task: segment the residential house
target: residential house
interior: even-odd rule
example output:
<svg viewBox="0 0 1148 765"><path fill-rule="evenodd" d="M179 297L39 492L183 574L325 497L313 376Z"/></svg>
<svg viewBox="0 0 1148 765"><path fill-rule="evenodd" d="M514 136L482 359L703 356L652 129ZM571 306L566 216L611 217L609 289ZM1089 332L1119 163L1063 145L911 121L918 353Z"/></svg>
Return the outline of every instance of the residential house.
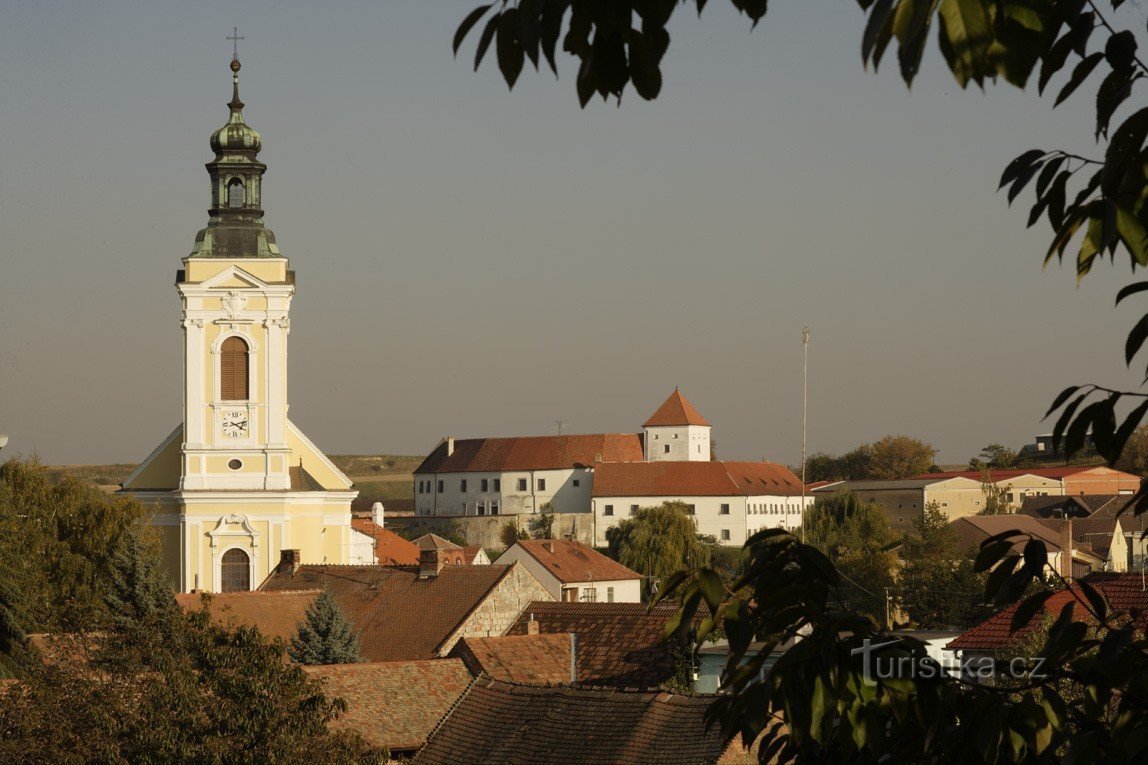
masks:
<svg viewBox="0 0 1148 765"><path fill-rule="evenodd" d="M362 518L355 518L351 521L353 530L369 538L372 546L373 563L386 566L419 566L419 547L412 542L385 528L374 519Z"/></svg>
<svg viewBox="0 0 1148 765"><path fill-rule="evenodd" d="M469 687L473 677L462 662L456 659L304 666L303 670L312 678L318 680L327 698L341 698L346 702L347 710L329 724L334 728L348 728L357 732L370 744L388 748L392 759L411 755L421 749L439 722Z"/></svg>
<svg viewBox="0 0 1148 765"><path fill-rule="evenodd" d="M550 601L553 596L520 564L475 566L446 564L444 551L432 548L422 550L420 567L324 565L299 565L298 560L285 552L284 559L259 589L263 593L326 589L360 632L360 651L367 661L419 660L446 656L461 637L503 635L532 601Z"/></svg>
<svg viewBox="0 0 1148 765"><path fill-rule="evenodd" d="M509 682L536 684L559 684L577 681L576 664L571 658L576 655L575 637L571 634L535 634L480 638L462 638L455 645L449 656L461 660L475 677L482 675Z"/></svg>
<svg viewBox="0 0 1148 765"><path fill-rule="evenodd" d="M474 763L547 763L551 765L582 765L586 763L609 763L613 765L702 765L720 762L730 747L719 726L706 724L706 712L717 696L672 694L662 691L515 684L488 678L477 679L443 720L413 761L413 765L460 765Z"/></svg>
<svg viewBox="0 0 1148 765"><path fill-rule="evenodd" d="M412 540L420 551L433 550L437 551L444 565L464 565L468 564L465 548L433 533L429 533Z"/></svg>
<svg viewBox="0 0 1148 765"><path fill-rule="evenodd" d="M184 611L194 611L206 607L213 621L230 629L242 626L255 627L265 636L290 641L306 617L306 611L323 590L313 587L299 590L270 592L256 591L246 591L214 594L205 600L201 592L176 594L176 602Z"/></svg>
<svg viewBox="0 0 1148 765"><path fill-rule="evenodd" d="M606 532L642 507L659 505L665 502L682 502L695 519L699 533L711 535L721 544L740 546L753 534L765 528L798 528L802 525L803 510L802 483L786 466L765 462L713 462L652 462L600 464L595 472L592 503L595 545L603 546L607 543ZM804 497L805 507L812 506L813 495Z"/></svg>
<svg viewBox="0 0 1148 765"><path fill-rule="evenodd" d="M643 576L588 546L571 539L549 539L545 540L519 540L498 557L497 563L504 565L516 560L526 567L551 594L555 600L590 602L641 602Z"/></svg>
<svg viewBox="0 0 1148 765"><path fill-rule="evenodd" d="M1103 560L1103 565L1098 570L1113 572L1128 572L1131 562L1129 541L1118 518L1090 517L1086 518L1051 519L1040 519L1041 522L1059 534L1067 524L1075 544L1081 548L1090 550Z"/></svg>
<svg viewBox="0 0 1148 765"><path fill-rule="evenodd" d="M492 562L483 548L475 545L476 546L463 546L462 551L464 562L468 565L488 565Z"/></svg>
<svg viewBox="0 0 1148 765"><path fill-rule="evenodd" d="M1026 497L1037 496L1115 494L1134 494L1139 488L1141 480L1139 476L1102 466L1067 466L1065 467L1012 469L1007 470L942 472L922 474L914 478L950 478L959 476L983 482L987 476L991 483L1006 490L1009 503L1013 509L1020 509Z"/></svg>
<svg viewBox="0 0 1148 765"><path fill-rule="evenodd" d="M506 635L576 635L576 677L578 682L606 686L648 688L658 687L681 672L682 651L679 644L665 635L665 625L677 611L676 604L662 604L650 607L637 603L615 603L551 602L530 603L508 631Z"/></svg>
<svg viewBox="0 0 1148 765"><path fill-rule="evenodd" d="M985 540L1008 531L1016 530L1014 551L1021 555L1025 545L1030 538L1045 543L1049 566L1066 578L1080 578L1090 573L1104 570L1106 557L1099 555L1086 545L1074 542L1072 535L1072 520L1060 522L1053 528L1045 521L1021 514L977 516L959 518L950 523L963 545L970 550L978 548Z"/></svg>
<svg viewBox="0 0 1148 765"><path fill-rule="evenodd" d="M985 496L981 482L960 475L948 478L917 478L897 480L854 480L838 482L815 488L812 493L815 498L827 498L840 491L848 491L857 495L861 500L875 502L884 510L893 528L898 531L911 531L916 520L922 516L927 505L934 504L950 520L961 517L975 515L984 509Z"/></svg>

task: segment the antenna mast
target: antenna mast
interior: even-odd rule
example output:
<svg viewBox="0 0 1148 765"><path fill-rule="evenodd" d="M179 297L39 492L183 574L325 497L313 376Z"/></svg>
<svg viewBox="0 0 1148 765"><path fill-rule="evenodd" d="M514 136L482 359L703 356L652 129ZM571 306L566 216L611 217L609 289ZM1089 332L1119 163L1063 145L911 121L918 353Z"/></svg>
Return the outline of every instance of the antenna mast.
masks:
<svg viewBox="0 0 1148 765"><path fill-rule="evenodd" d="M803 355L803 402L802 425L802 453L801 476L802 489L801 510L801 538L803 545L805 541L806 497L807 441L807 405L808 401L807 394L808 372L808 351L810 336L808 325L803 324L802 331Z"/></svg>

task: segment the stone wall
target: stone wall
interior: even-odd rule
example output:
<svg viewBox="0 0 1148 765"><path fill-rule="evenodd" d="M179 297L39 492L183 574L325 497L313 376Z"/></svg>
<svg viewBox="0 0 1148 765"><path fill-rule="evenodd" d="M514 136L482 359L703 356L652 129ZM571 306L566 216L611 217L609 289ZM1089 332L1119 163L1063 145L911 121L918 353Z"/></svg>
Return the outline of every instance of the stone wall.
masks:
<svg viewBox="0 0 1148 765"><path fill-rule="evenodd" d="M467 545L477 545L487 550L501 551L505 546L501 539L502 528L509 521L514 521L520 529L529 530L529 522L537 514L502 514L493 516L394 516L386 518L386 527L400 534L407 528L422 527L432 531L449 529L452 525L462 533ZM576 540L593 546L593 515L589 513L555 513L553 532L554 538L563 538L573 533Z"/></svg>
<svg viewBox="0 0 1148 765"><path fill-rule="evenodd" d="M515 561L506 576L502 578L455 632L438 648L438 655L446 657L459 639L465 637L503 636L532 601L554 601L553 597L524 566Z"/></svg>

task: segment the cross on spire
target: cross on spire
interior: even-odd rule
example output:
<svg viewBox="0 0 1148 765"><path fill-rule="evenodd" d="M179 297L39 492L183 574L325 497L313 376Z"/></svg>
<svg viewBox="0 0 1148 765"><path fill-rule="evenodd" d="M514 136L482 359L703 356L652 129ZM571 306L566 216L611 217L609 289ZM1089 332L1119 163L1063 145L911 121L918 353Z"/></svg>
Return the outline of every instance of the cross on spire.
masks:
<svg viewBox="0 0 1148 765"><path fill-rule="evenodd" d="M237 27L233 27L233 35L225 38L233 41L233 60L238 60L237 51L238 41L245 40L245 37L239 36Z"/></svg>

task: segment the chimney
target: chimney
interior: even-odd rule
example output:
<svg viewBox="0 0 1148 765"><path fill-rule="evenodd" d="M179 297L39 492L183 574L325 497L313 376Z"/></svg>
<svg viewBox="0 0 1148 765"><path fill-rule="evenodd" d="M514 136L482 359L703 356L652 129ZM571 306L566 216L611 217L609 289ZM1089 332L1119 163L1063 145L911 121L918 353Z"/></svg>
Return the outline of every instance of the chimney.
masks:
<svg viewBox="0 0 1148 765"><path fill-rule="evenodd" d="M447 455L448 457L453 455L455 448L455 440L454 436L449 436L446 438L447 450Z"/></svg>
<svg viewBox="0 0 1148 765"><path fill-rule="evenodd" d="M539 624L533 617L533 613L531 612L529 620L527 624L527 635L539 635Z"/></svg>
<svg viewBox="0 0 1148 765"><path fill-rule="evenodd" d="M554 545L554 541L552 540L548 540L544 543L544 547L549 553L553 554L555 551Z"/></svg>
<svg viewBox="0 0 1148 765"><path fill-rule="evenodd" d="M435 577L442 570L444 563L444 557L442 551L433 548L420 550L420 565L419 578Z"/></svg>
<svg viewBox="0 0 1148 765"><path fill-rule="evenodd" d="M1061 521L1060 545L1061 549L1060 566L1060 575L1066 579L1072 578L1072 551L1073 547L1072 526L1072 518L1067 518Z"/></svg>
<svg viewBox="0 0 1148 765"><path fill-rule="evenodd" d="M384 505L380 502L374 502L371 509L372 513L372 520L377 526L384 527Z"/></svg>
<svg viewBox="0 0 1148 765"><path fill-rule="evenodd" d="M281 551L281 557L278 569L278 573L289 574L293 574L297 571L301 564L301 551L297 549L286 549Z"/></svg>
<svg viewBox="0 0 1148 765"><path fill-rule="evenodd" d="M570 683L573 684L577 682L577 634L572 632L570 635Z"/></svg>

